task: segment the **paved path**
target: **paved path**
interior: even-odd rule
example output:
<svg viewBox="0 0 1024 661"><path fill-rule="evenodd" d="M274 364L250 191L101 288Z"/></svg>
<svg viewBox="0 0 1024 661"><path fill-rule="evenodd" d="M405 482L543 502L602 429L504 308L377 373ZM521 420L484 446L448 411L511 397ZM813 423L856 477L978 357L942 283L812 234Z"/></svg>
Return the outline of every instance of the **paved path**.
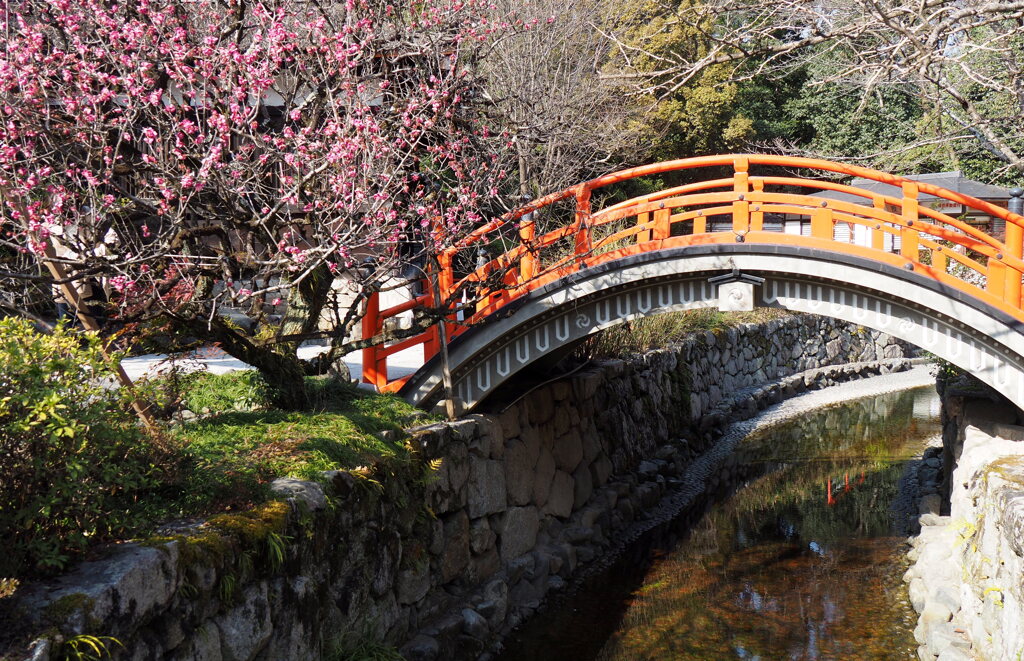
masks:
<svg viewBox="0 0 1024 661"><path fill-rule="evenodd" d="M254 369L249 365L214 347L205 347L200 349L175 356L173 364L168 355L152 354L127 358L121 362L128 376L134 380L142 376L154 376L176 364L187 370L205 370L216 375L238 370ZM416 346L397 353L388 357L388 371L390 380L414 373L424 363L422 346ZM344 362L348 365L353 379L361 379L362 371L362 355L358 350L345 357ZM327 350L327 346L305 345L298 350L299 358L309 359Z"/></svg>
<svg viewBox="0 0 1024 661"><path fill-rule="evenodd" d="M804 393L771 406L749 419L732 423L727 430L725 437L738 439L757 430L799 417L816 409L853 400L912 388L935 385L935 377L932 364L915 365L909 370L874 376L846 382L825 388Z"/></svg>

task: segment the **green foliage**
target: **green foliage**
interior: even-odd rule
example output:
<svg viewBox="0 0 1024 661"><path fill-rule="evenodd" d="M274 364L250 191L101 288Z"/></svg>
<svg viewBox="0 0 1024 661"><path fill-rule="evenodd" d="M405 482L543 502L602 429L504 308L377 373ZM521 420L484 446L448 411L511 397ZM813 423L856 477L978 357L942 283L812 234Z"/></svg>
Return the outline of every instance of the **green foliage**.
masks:
<svg viewBox="0 0 1024 661"><path fill-rule="evenodd" d="M210 412L217 413L230 411L266 408L269 404L269 393L265 382L256 370L241 370L225 374L217 375L204 372L194 372L177 377L179 390L184 407L195 412Z"/></svg>
<svg viewBox="0 0 1024 661"><path fill-rule="evenodd" d="M52 335L37 334L26 322L0 319L0 471L0 528L7 534L8 551L0 560L0 597L13 592L18 577L59 570L96 542L148 534L157 522L184 516L206 516L250 507L267 499L269 482L282 474L317 479L322 471L374 464L381 459L407 457L401 429L416 410L396 397L365 394L337 380L310 378L306 381L313 412L269 410L263 384L253 371L226 375L195 374L146 386L212 415L177 428L154 444L136 422L126 389L110 388L113 364L103 356L98 338L60 328ZM259 528L259 560L274 568L285 562L285 538L278 524L221 517L210 520L226 526L237 522L235 533ZM230 595L234 587L225 582L221 589Z"/></svg>
<svg viewBox="0 0 1024 661"><path fill-rule="evenodd" d="M365 393L337 380L312 377L305 379L312 411L283 411L269 408L265 401L259 404L259 410L232 411L219 408L232 401L258 401L260 383L257 377L199 373L189 377L188 390L182 393L182 400L199 394L207 404L216 404L220 412L176 428L172 432L180 454L179 480L161 492L167 497L162 501L151 500L151 507L161 509L164 517L195 516L215 512L227 506L237 509L266 499L268 482L279 476L287 475L316 480L322 471L369 465L383 458L406 456L401 430L416 409L396 397ZM218 392L228 393L219 402L214 399Z"/></svg>
<svg viewBox="0 0 1024 661"><path fill-rule="evenodd" d="M81 634L70 638L63 643L58 653L58 658L62 661L97 661L104 658L113 656L111 645L123 647L122 643L115 638L108 636L97 636Z"/></svg>
<svg viewBox="0 0 1024 661"><path fill-rule="evenodd" d="M683 339L689 334L700 331L720 331L741 323L758 323L790 315L790 312L764 308L760 308L748 313L726 313L712 308L667 313L641 318L613 327L586 340L577 351L579 358L622 357L668 346Z"/></svg>
<svg viewBox="0 0 1024 661"><path fill-rule="evenodd" d="M140 515L131 504L158 481L157 454L133 415L128 390L109 388L115 365L103 355L100 339L92 334L79 334L61 326L50 335L38 333L24 319L0 319L0 475L0 529L5 531L5 552L0 559L0 576L17 576L24 573L57 570L93 542L118 536L140 524Z"/></svg>
<svg viewBox="0 0 1024 661"><path fill-rule="evenodd" d="M821 155L849 157L865 156L896 148L919 139L918 123L923 113L920 99L908 92L887 88L881 88L865 96L863 90L835 83L822 84L814 81L801 89L798 97L791 100L785 108L796 134L804 136L806 148ZM916 171L919 163L905 164L897 162L889 164L889 168L901 169L904 165Z"/></svg>
<svg viewBox="0 0 1024 661"><path fill-rule="evenodd" d="M621 67L651 76L649 92L636 100L640 106L648 108L632 128L640 137L640 143L651 146L646 160L661 160L742 150L754 134L754 120L739 110L736 103L739 86L730 80L733 69L727 65L710 66L684 85L679 86L670 73L660 74L666 70L665 62L677 59L699 59L707 55L714 44L708 36L714 27L706 23L695 25L679 19L679 13L696 4L698 0L686 0L669 4L647 0L624 5L618 19L618 30L626 46L612 57L609 67ZM636 52L630 47L639 47L643 52Z"/></svg>
<svg viewBox="0 0 1024 661"><path fill-rule="evenodd" d="M350 632L342 635L329 644L322 658L326 661L401 661L403 658L394 647L381 642L369 631L358 633Z"/></svg>

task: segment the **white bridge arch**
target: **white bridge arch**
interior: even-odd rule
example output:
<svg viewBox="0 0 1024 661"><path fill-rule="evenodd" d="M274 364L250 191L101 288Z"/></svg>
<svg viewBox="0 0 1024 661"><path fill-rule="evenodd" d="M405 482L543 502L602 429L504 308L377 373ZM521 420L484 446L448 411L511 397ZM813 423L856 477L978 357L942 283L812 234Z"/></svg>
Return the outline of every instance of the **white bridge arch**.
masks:
<svg viewBox="0 0 1024 661"><path fill-rule="evenodd" d="M455 393L468 411L483 401L489 394L532 363L591 334L634 318L678 310L721 306L720 296L737 295L722 282L739 278L753 283L754 304L832 317L882 331L909 342L969 372L1024 410L1024 324L967 294L926 277L870 260L802 247L748 244L719 244L647 252L599 265L553 282L498 310L448 345ZM435 357L410 378L399 393L414 405L428 406L442 398L440 361Z"/></svg>

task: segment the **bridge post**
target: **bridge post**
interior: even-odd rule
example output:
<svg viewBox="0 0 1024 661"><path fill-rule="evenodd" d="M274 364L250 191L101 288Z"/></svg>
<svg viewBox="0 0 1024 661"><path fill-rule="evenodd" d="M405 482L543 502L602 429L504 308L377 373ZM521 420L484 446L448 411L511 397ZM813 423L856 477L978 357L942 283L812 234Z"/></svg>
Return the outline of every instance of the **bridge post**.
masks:
<svg viewBox="0 0 1024 661"><path fill-rule="evenodd" d="M636 238L636 243L645 243L651 240L651 230L648 228L637 233ZM649 212L645 212L637 214L637 226L646 227L650 219L650 215Z"/></svg>
<svg viewBox="0 0 1024 661"><path fill-rule="evenodd" d="M737 200L733 202L733 233L737 235L737 241L750 230L749 217L750 202L744 198L749 192L749 160L744 157L734 159L734 192L738 193Z"/></svg>
<svg viewBox="0 0 1024 661"><path fill-rule="evenodd" d="M903 195L902 206L902 218L904 225L900 232L901 243L900 254L904 257L914 262L920 261L918 240L919 236L917 230L912 227L919 219L919 204L918 199L919 189L917 184L913 182L904 182L902 186Z"/></svg>
<svg viewBox="0 0 1024 661"><path fill-rule="evenodd" d="M654 211L654 223L652 235L655 240L662 240L670 238L671 234L671 209L667 208L662 208Z"/></svg>
<svg viewBox="0 0 1024 661"><path fill-rule="evenodd" d="M525 282L534 278L536 274L536 257L534 253L533 242L535 238L536 230L536 225L533 219L533 212L529 212L521 217L520 222L519 235L521 244L525 251L520 260L520 281Z"/></svg>
<svg viewBox="0 0 1024 661"><path fill-rule="evenodd" d="M575 197L576 201L575 223L576 231L576 236L575 251L578 258L589 254L592 248L592 244L589 223L591 212L591 190L581 187L577 192Z"/></svg>
<svg viewBox="0 0 1024 661"><path fill-rule="evenodd" d="M763 225L764 213L761 209L761 205L759 204L752 207L750 215L750 219L749 230L757 232L763 231ZM753 191L755 194L764 192L764 181L758 180L753 183Z"/></svg>
<svg viewBox="0 0 1024 661"><path fill-rule="evenodd" d="M1007 222L1005 226L1005 241L1007 251L1012 257L1021 258L1024 254L1024 228L1013 222ZM1021 305L1022 275L1015 270L1007 268L1006 297L1011 304L1016 307ZM1024 189L1016 187L1009 191L1010 197L1007 208L1010 212L1024 217Z"/></svg>
<svg viewBox="0 0 1024 661"><path fill-rule="evenodd" d="M386 361L385 357L383 375L379 369L378 355L380 347L375 345L362 349L362 372L363 382L381 387L387 383ZM374 291L367 297L365 311L362 321L362 336L363 340L371 338L377 334L380 324L379 314L380 310L380 297L379 292Z"/></svg>
<svg viewBox="0 0 1024 661"><path fill-rule="evenodd" d="M880 250L885 250L885 234L881 227L881 223L876 223L875 227L871 231L871 243L873 249ZM872 206L876 209L885 211L885 199L880 195L874 195L872 198Z"/></svg>

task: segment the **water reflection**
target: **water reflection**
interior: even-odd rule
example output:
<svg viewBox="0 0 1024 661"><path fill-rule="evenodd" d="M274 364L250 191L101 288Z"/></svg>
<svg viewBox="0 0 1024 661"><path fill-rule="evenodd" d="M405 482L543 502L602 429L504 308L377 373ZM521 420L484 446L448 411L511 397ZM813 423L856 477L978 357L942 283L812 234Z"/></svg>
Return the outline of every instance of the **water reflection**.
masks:
<svg viewBox="0 0 1024 661"><path fill-rule="evenodd" d="M693 515L679 543L645 549L646 559L631 558L571 602L579 618L562 613L544 618L551 630L527 632L521 647L502 658L570 659L612 661L641 659L708 660L721 659L914 659L916 646L911 634L916 617L903 595L900 545L906 534L906 522L892 512L903 461L921 451L923 440L938 433L937 402L933 389L923 389L865 399L812 414L747 440L739 450L737 464L727 469L736 480L714 496L719 502L703 516ZM587 640L565 640L567 632L585 630Z"/></svg>

